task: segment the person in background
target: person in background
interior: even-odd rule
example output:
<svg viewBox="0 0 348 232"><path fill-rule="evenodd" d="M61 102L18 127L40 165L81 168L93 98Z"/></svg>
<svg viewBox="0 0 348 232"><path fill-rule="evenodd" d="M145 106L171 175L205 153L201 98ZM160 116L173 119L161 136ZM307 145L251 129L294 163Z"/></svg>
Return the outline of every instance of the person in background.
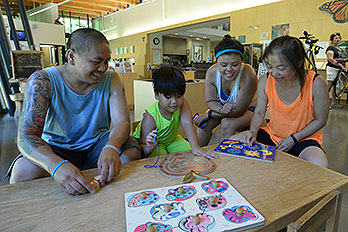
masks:
<svg viewBox="0 0 348 232"><path fill-rule="evenodd" d="M263 58L267 66L269 74L261 77L258 84L258 96L256 108L251 122L250 129L233 136L229 139L236 139L251 146L256 141L268 145L276 145L278 149L313 163L324 167L328 166L327 158L321 146L323 137L322 129L326 124L328 116L329 99L325 80L313 71L304 69L305 60L309 60L306 54L302 43L299 39L289 36L282 36L273 40L265 50ZM266 127L260 128L265 116L267 105L268 107L270 120Z"/></svg>
<svg viewBox="0 0 348 232"><path fill-rule="evenodd" d="M209 68L206 75L206 103L208 107L208 111L194 118L194 122L198 127L197 132L200 145L205 146L209 143L213 129L221 124L220 129L220 140L225 139L234 134L236 130L249 126L252 117L256 102L256 98L257 78L254 70L249 64L244 64L242 58L244 51L243 45L239 41L231 39L231 36L225 35L222 41L217 44L215 48L215 56L217 63Z"/></svg>
<svg viewBox="0 0 348 232"><path fill-rule="evenodd" d="M346 63L348 60L347 55L338 45L342 38L340 33L334 33L330 35L330 46L327 48L326 53L328 64L327 62L326 69L326 75L328 86L327 86L329 93L334 84L334 82L340 71L343 70L347 73L347 68ZM337 103L336 99L337 97L335 92L333 89L332 94L332 102L330 108L343 108L342 106Z"/></svg>
<svg viewBox="0 0 348 232"><path fill-rule="evenodd" d="M192 153L196 155L205 157L209 159L215 158L218 156L213 152L203 150L199 145L197 135L192 120L192 113L188 102L184 97L186 86L185 78L182 70L177 67L171 66L164 66L159 69L154 70L152 75L155 97L157 101L152 105L146 109L142 121L138 125L133 135L134 137L138 139L143 152L144 157L161 155L190 150L192 149ZM181 123L188 138L188 142L178 134L178 130Z"/></svg>
<svg viewBox="0 0 348 232"><path fill-rule="evenodd" d="M110 48L109 43L103 34L96 30L88 28L74 30L69 39L67 53L67 63L61 66L47 68L32 74L28 81L28 85L25 97L23 111L19 121L18 138L18 147L21 153L15 160L9 169L10 183L15 183L50 176L68 193L74 195L95 191L84 176L81 170L98 167L101 177L100 181L102 185L113 180L120 173L121 163L140 158L140 148L136 140L129 136L130 120L123 87L118 74L112 70L108 70L108 62L110 58Z"/></svg>

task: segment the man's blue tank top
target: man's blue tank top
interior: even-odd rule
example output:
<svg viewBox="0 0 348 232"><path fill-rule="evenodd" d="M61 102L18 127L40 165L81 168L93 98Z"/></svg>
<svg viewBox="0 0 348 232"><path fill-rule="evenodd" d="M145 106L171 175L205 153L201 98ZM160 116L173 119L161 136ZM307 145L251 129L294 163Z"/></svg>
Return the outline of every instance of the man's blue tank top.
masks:
<svg viewBox="0 0 348 232"><path fill-rule="evenodd" d="M51 89L50 104L47 113L43 130L42 139L51 145L57 146L64 149L71 150L83 150L87 149L96 143L100 137L110 129L110 121L109 102L111 82L113 75L113 71L109 70L105 73L97 85L86 94L82 95L77 94L70 89L65 82L62 76L56 67L51 67L45 69L49 77L51 85Z"/></svg>

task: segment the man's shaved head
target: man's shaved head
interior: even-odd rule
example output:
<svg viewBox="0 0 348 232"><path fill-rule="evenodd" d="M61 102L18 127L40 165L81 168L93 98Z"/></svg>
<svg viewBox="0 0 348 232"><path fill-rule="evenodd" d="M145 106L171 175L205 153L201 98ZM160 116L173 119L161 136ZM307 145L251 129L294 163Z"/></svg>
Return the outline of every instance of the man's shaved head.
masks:
<svg viewBox="0 0 348 232"><path fill-rule="evenodd" d="M104 43L110 44L109 43L105 36L100 32L94 29L90 28L80 28L82 29L75 30L71 35L68 40L67 49L71 49L72 50L76 53L82 53L86 51L93 46L97 44Z"/></svg>

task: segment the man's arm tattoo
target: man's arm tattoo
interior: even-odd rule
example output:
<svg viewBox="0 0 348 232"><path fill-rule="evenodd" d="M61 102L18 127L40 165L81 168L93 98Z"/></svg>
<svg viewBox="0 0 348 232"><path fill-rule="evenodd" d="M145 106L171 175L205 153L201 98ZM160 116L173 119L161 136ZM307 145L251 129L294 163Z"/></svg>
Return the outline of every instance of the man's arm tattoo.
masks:
<svg viewBox="0 0 348 232"><path fill-rule="evenodd" d="M23 112L19 121L18 142L20 146L22 152L29 153L34 149L38 147L47 145L47 143L41 139L41 137L44 125L46 114L49 104L51 88L49 79L46 72L41 71L33 74L28 81L28 86L25 95L24 99Z"/></svg>

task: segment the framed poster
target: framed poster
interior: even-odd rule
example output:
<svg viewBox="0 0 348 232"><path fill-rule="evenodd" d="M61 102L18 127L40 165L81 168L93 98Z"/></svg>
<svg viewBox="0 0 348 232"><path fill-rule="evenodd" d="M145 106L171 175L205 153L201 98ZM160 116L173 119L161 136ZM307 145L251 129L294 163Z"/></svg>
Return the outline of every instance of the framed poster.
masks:
<svg viewBox="0 0 348 232"><path fill-rule="evenodd" d="M194 61L198 62L202 62L203 50L203 46L199 45L195 45L193 46L194 54L193 52L194 58L193 56Z"/></svg>
<svg viewBox="0 0 348 232"><path fill-rule="evenodd" d="M267 40L268 40L268 37L269 33L267 32L261 32L260 35L260 41Z"/></svg>
<svg viewBox="0 0 348 232"><path fill-rule="evenodd" d="M130 53L135 53L135 45L131 45L130 48Z"/></svg>
<svg viewBox="0 0 348 232"><path fill-rule="evenodd" d="M152 64L157 65L157 64L161 64L161 49L153 49L152 52Z"/></svg>
<svg viewBox="0 0 348 232"><path fill-rule="evenodd" d="M289 24L280 24L282 25L278 25L272 26L272 38L271 38L272 40L276 38L284 35L288 35L289 33Z"/></svg>
<svg viewBox="0 0 348 232"><path fill-rule="evenodd" d="M127 54L128 52L128 47L124 47L124 54Z"/></svg>
<svg viewBox="0 0 348 232"><path fill-rule="evenodd" d="M246 42L246 35L240 35L238 38L239 42L244 43Z"/></svg>

